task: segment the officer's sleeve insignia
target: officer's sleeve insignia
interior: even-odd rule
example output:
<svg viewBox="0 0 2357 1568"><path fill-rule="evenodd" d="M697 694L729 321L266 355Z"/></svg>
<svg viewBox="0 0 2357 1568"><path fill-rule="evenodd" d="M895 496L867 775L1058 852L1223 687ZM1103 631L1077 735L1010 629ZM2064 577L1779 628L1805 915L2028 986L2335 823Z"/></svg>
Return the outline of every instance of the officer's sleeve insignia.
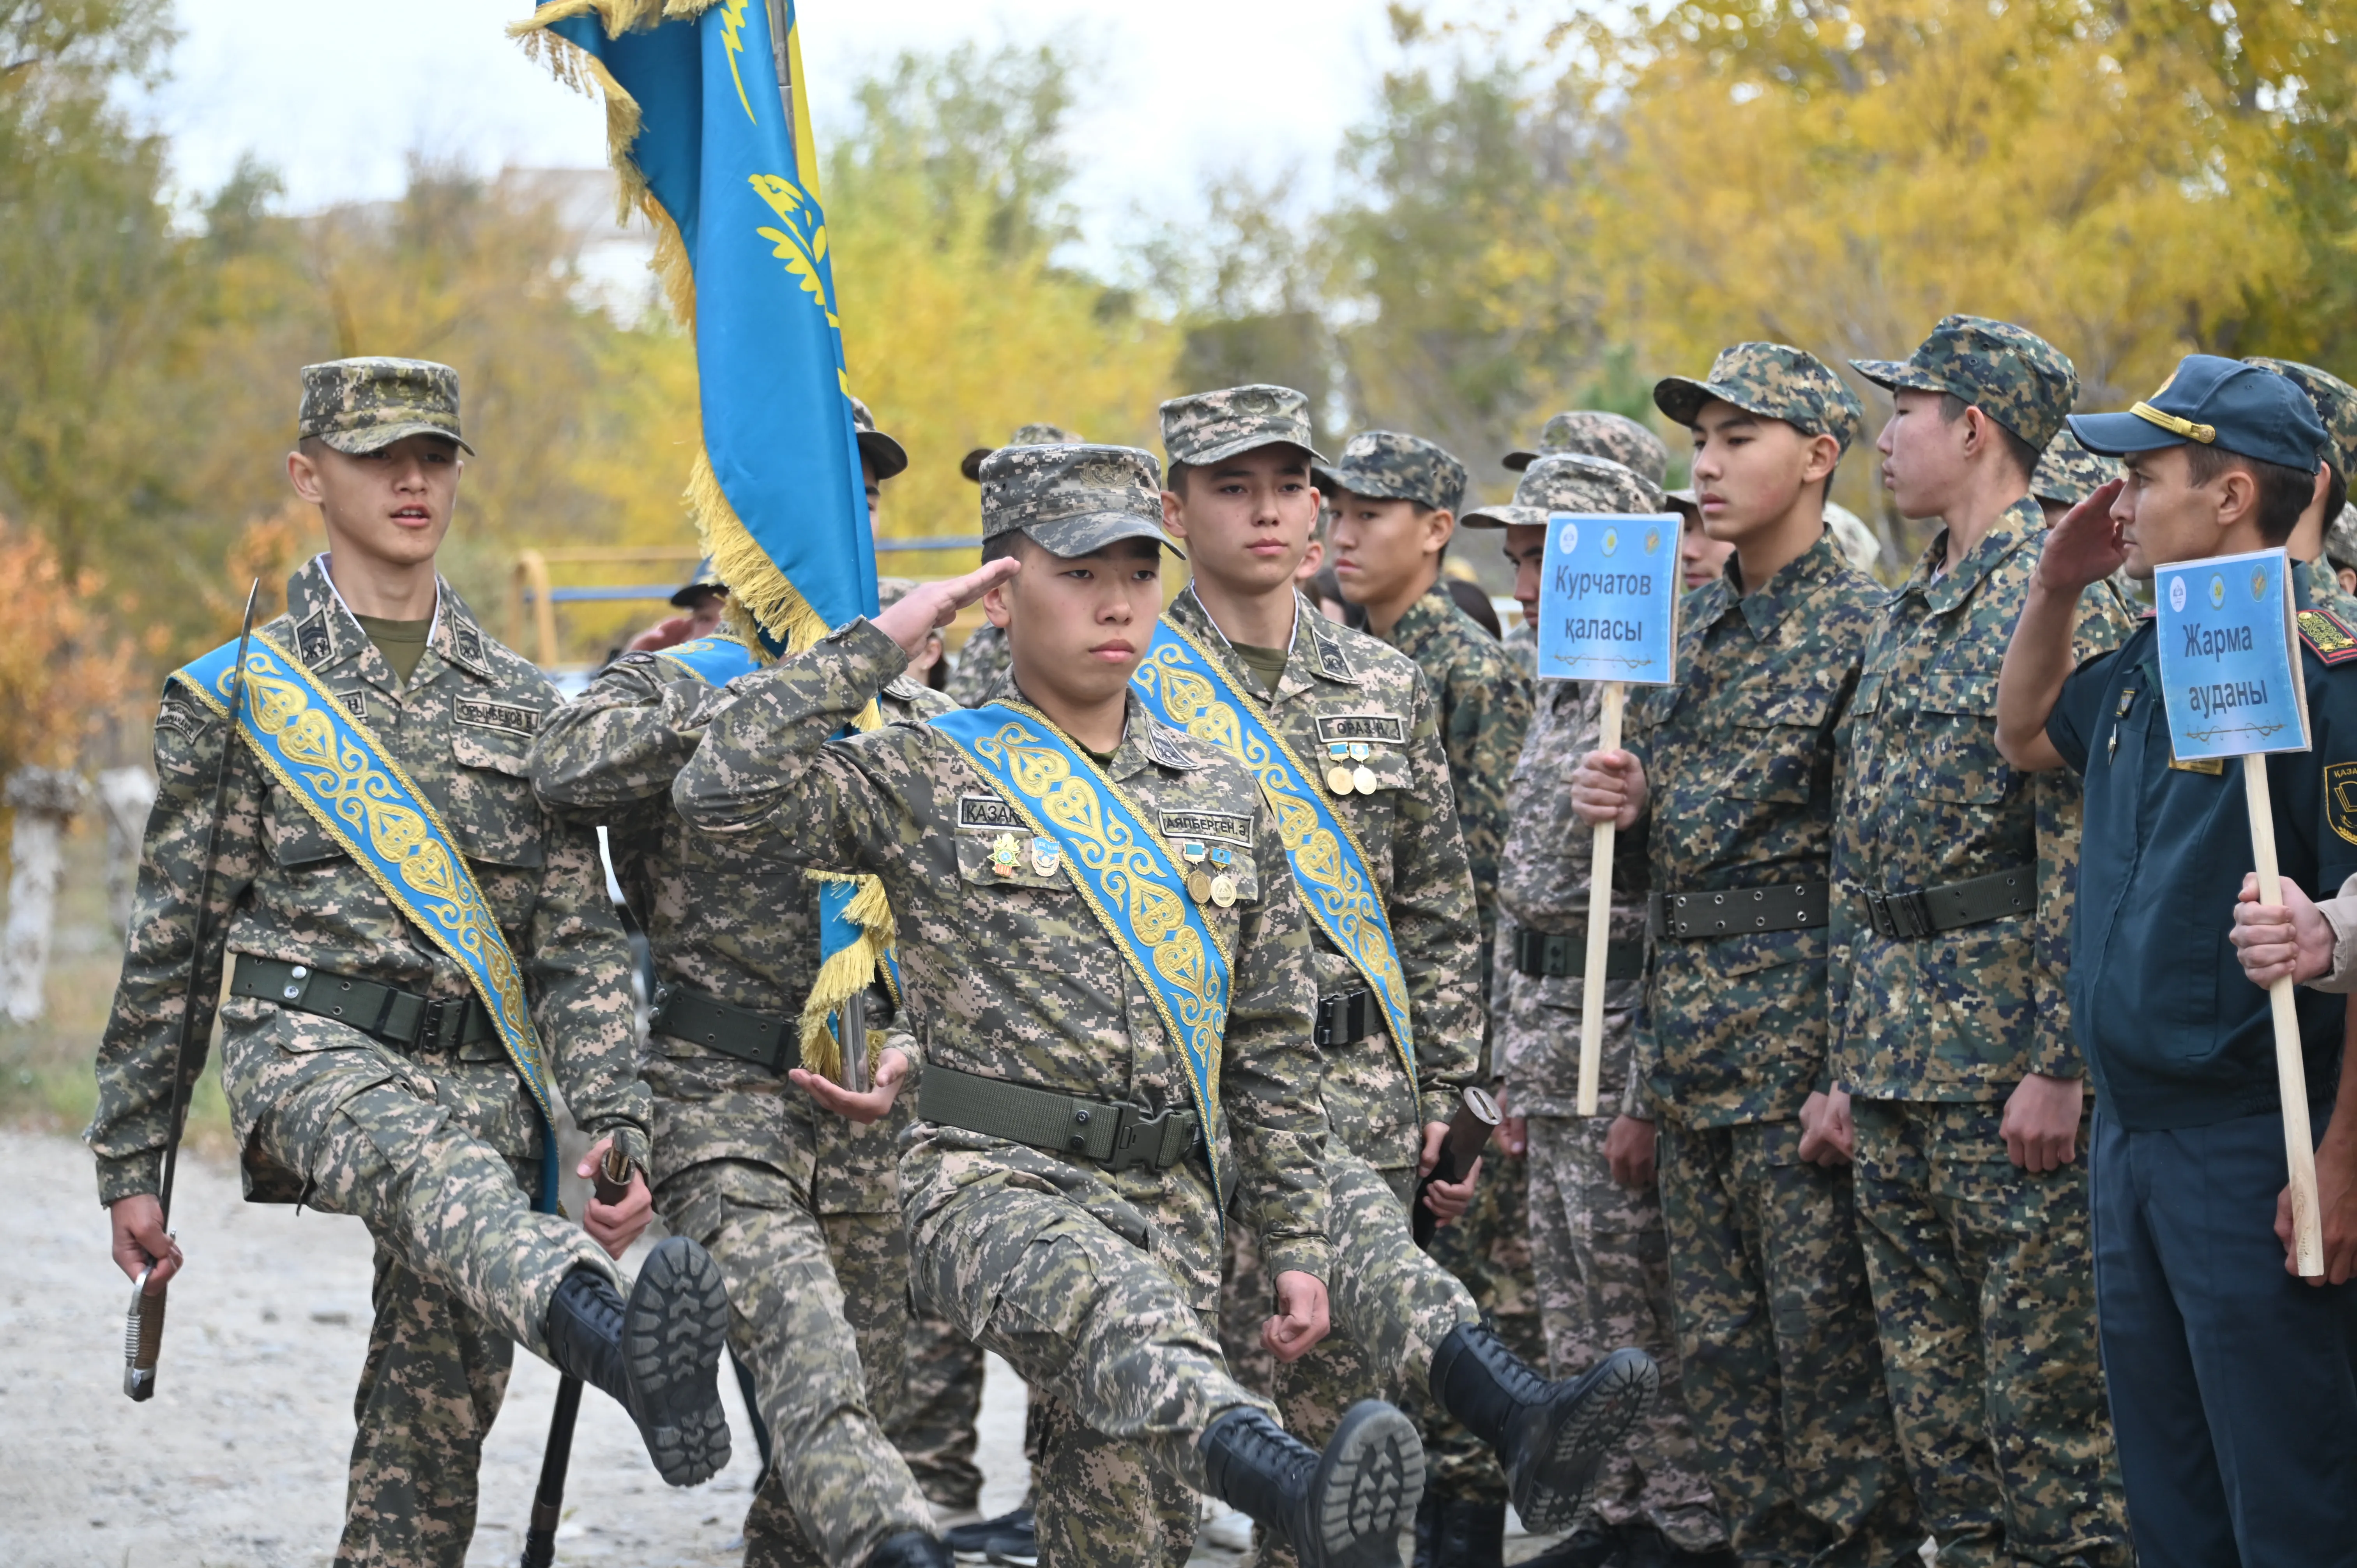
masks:
<svg viewBox="0 0 2357 1568"><path fill-rule="evenodd" d="M2330 611L2319 607L2298 610L2296 618L2301 638L2314 653L2328 666L2357 660L2357 633Z"/></svg>
<svg viewBox="0 0 2357 1568"><path fill-rule="evenodd" d="M2346 842L2357 844L2357 761L2327 764L2323 769L2326 819L2332 831Z"/></svg>

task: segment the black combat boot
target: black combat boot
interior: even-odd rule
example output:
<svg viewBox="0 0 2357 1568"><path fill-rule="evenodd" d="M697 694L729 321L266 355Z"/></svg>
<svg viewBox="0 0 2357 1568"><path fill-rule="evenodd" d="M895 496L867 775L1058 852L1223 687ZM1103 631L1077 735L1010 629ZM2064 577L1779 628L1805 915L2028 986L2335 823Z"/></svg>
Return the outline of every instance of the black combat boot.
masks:
<svg viewBox="0 0 2357 1568"><path fill-rule="evenodd" d="M1659 1372L1650 1356L1634 1348L1619 1350L1577 1379L1551 1382L1515 1357L1487 1326L1467 1323L1454 1329L1434 1354L1428 1383L1437 1402L1495 1450L1507 1477L1512 1500L1527 1530L1548 1535L1571 1527L1587 1498L1602 1459L1644 1415L1658 1387Z"/></svg>
<svg viewBox="0 0 2357 1568"><path fill-rule="evenodd" d="M946 1542L922 1530L906 1530L890 1536L878 1545L865 1561L863 1568L953 1568L955 1554Z"/></svg>
<svg viewBox="0 0 2357 1568"><path fill-rule="evenodd" d="M1437 1568L1435 1554L1442 1499L1437 1494L1427 1491L1420 1500L1415 1523L1415 1548L1410 1561L1411 1568Z"/></svg>
<svg viewBox="0 0 2357 1568"><path fill-rule="evenodd" d="M729 1325L724 1276L707 1252L687 1237L671 1237L654 1247L625 1303L606 1278L592 1268L577 1268L564 1278L554 1295L546 1322L551 1358L561 1371L607 1391L630 1414L662 1477L672 1486L692 1486L708 1479L729 1462L730 1437L716 1376Z"/></svg>
<svg viewBox="0 0 2357 1568"><path fill-rule="evenodd" d="M1506 1504L1448 1498L1442 1501L1437 1510L1433 1544L1434 1568L1504 1568L1502 1557Z"/></svg>
<svg viewBox="0 0 2357 1568"><path fill-rule="evenodd" d="M1424 1455L1413 1425L1398 1410L1379 1401L1363 1401L1349 1409L1322 1454L1289 1435L1260 1411L1243 1406L1221 1414L1200 1438L1210 1491L1293 1548L1302 1568L1391 1568L1398 1563L1399 1534L1415 1518L1424 1482Z"/></svg>

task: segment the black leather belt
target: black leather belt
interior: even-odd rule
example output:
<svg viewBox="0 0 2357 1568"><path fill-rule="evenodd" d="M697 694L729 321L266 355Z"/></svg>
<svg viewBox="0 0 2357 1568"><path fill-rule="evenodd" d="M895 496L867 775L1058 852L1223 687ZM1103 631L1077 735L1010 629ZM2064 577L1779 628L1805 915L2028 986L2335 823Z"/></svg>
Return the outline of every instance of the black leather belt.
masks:
<svg viewBox="0 0 2357 1568"><path fill-rule="evenodd" d="M755 1063L780 1074L800 1065L800 1019L763 1014L732 1004L695 989L667 983L658 989L650 1024L651 1031L703 1046L725 1055Z"/></svg>
<svg viewBox="0 0 2357 1568"><path fill-rule="evenodd" d="M379 983L301 964L238 954L230 988L233 995L267 1001L282 1007L335 1019L403 1049L451 1051L462 1045L497 1041L500 1036L491 1016L477 996L432 1000Z"/></svg>
<svg viewBox="0 0 2357 1568"><path fill-rule="evenodd" d="M1114 1172L1142 1165L1160 1172L1182 1163L1197 1147L1197 1120L1191 1110L1171 1105L1155 1113L1131 1104L1093 1101L928 1065L920 1080L918 1115L924 1121L1089 1159Z"/></svg>
<svg viewBox="0 0 2357 1568"><path fill-rule="evenodd" d="M1346 1045L1359 1041L1389 1026L1377 997L1370 991L1364 989L1318 1001L1313 1026L1313 1042L1319 1047Z"/></svg>
<svg viewBox="0 0 2357 1568"><path fill-rule="evenodd" d="M1513 936L1512 961L1516 972L1529 976L1585 978L1587 939L1585 933L1543 932L1517 927ZM1641 979L1644 973L1645 950L1642 940L1608 940L1605 978L1609 983Z"/></svg>
<svg viewBox="0 0 2357 1568"><path fill-rule="evenodd" d="M1904 892L1867 891L1862 897L1867 920L1877 934L1889 940L1912 940L2031 911L2036 905L2036 872L2026 865L1951 884Z"/></svg>
<svg viewBox="0 0 2357 1568"><path fill-rule="evenodd" d="M1817 929L1829 924L1830 887L1824 881L1740 888L1651 894L1650 927L1656 937L1693 939Z"/></svg>

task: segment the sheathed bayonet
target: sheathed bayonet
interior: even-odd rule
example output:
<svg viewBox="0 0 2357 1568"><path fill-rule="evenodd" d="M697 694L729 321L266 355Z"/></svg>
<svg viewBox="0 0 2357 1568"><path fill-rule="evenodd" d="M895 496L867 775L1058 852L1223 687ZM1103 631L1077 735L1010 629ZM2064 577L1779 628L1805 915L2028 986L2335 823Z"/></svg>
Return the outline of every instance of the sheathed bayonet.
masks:
<svg viewBox="0 0 2357 1568"><path fill-rule="evenodd" d="M167 1118L167 1135L158 1196L162 1228L167 1237L179 1146L190 1093L189 1059L200 1003L201 978L221 823L225 809L231 759L236 746L245 685L244 664L258 601L259 577L250 586L229 693L229 714L217 767L193 923L193 937L175 1055L175 1069ZM153 1262L136 1280L125 1324L124 1392L136 1402L153 1398L166 1316L166 1286L147 1291Z"/></svg>

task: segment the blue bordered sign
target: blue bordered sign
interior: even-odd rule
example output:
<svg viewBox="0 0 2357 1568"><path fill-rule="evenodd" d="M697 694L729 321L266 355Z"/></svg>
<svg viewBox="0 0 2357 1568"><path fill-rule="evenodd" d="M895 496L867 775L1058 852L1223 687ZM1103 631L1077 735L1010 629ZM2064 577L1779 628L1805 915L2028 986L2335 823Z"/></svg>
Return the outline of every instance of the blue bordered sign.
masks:
<svg viewBox="0 0 2357 1568"><path fill-rule="evenodd" d="M1282 842L1309 913L1334 945L1352 962L1383 1006L1394 1047L1415 1093L1417 1080L1408 989L1375 879L1354 836L1331 809L1301 761L1261 717L1257 706L1240 693L1223 667L1194 639L1167 621L1157 623L1149 650L1133 681L1152 712L1165 722L1232 754L1254 772L1276 819Z"/></svg>
<svg viewBox="0 0 2357 1568"><path fill-rule="evenodd" d="M1555 513L1549 518L1538 610L1536 673L1543 678L1591 680L1656 685L1674 683L1679 580L1678 547L1682 520L1673 514L1611 515Z"/></svg>
<svg viewBox="0 0 2357 1568"><path fill-rule="evenodd" d="M1032 831L1057 845L1062 870L1143 983L1188 1069L1196 1112L1216 1191L1230 1191L1218 1139L1218 1082L1229 1002L1230 965L1203 915L1187 893L1183 873L1113 781L1039 713L1016 703L995 703L935 716L927 722L952 741Z"/></svg>
<svg viewBox="0 0 2357 1568"><path fill-rule="evenodd" d="M462 967L498 1029L505 1051L532 1095L542 1120L542 1207L554 1208L557 1186L556 1139L544 1058L531 1020L521 968L484 897L433 805L361 721L351 716L308 669L257 630L246 648L239 731L267 771L436 946ZM226 717L237 644L231 641L174 673L219 716Z"/></svg>
<svg viewBox="0 0 2357 1568"><path fill-rule="evenodd" d="M2175 758L2180 761L2210 760L2253 754L2303 751L2310 747L2304 684L2298 663L2287 555L2281 548L2159 566L2154 575L2161 683Z"/></svg>

